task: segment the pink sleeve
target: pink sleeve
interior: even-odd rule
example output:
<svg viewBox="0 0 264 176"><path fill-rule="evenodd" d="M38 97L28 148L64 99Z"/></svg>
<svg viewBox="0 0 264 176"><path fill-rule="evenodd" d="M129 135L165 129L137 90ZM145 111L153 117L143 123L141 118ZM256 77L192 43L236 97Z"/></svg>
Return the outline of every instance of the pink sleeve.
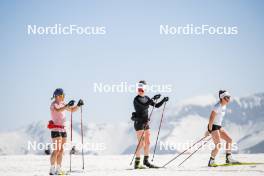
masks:
<svg viewBox="0 0 264 176"><path fill-rule="evenodd" d="M50 106L50 111L53 111L54 109L54 104L53 102Z"/></svg>
<svg viewBox="0 0 264 176"><path fill-rule="evenodd" d="M50 107L50 110L53 111L54 111L55 108L58 109L60 108L58 104L56 103L52 103Z"/></svg>

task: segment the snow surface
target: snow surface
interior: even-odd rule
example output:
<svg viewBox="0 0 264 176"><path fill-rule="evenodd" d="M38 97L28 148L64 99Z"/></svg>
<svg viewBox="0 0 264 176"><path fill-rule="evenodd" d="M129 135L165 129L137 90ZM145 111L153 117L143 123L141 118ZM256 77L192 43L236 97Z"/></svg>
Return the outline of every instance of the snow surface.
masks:
<svg viewBox="0 0 264 176"><path fill-rule="evenodd" d="M196 154L180 167L176 166L187 156L183 156L163 169L131 170L132 166L128 166L132 156L130 155L109 155L103 156L85 155L85 171L81 169L82 164L81 155L74 155L72 159L73 163L72 170L74 171L69 175L80 176L86 175L93 176L144 176L148 175L155 176L191 176L195 175L204 176L247 176L252 175L257 176L264 175L264 165L248 166L237 166L221 167L211 168L207 167L207 163L209 154ZM0 176L47 176L49 171L49 156L43 155L11 155L7 156L0 156ZM244 162L264 162L264 154L239 154L234 156L234 158ZM175 155L157 155L154 163L158 165L163 165ZM69 170L69 155L66 155L63 160L63 165L65 171ZM224 155L222 155L217 158L218 163L224 163Z"/></svg>

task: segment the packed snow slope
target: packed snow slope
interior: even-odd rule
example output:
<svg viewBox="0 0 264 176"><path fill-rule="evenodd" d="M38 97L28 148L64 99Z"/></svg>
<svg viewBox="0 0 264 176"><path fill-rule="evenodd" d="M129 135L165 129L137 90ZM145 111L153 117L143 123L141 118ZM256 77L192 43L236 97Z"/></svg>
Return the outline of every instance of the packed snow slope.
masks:
<svg viewBox="0 0 264 176"><path fill-rule="evenodd" d="M132 166L128 166L132 155L106 155L102 156L86 155L85 158L85 168L83 172L82 167L81 155L74 155L72 159L72 173L69 175L78 176L133 176L176 176L215 176L250 176L248 175L257 176L264 176L264 165L248 166L237 166L221 167L211 168L207 167L208 155L201 154L197 154L180 167L177 166L184 157L180 158L163 169L150 169L132 170ZM0 156L0 176L47 176L49 172L49 157L44 155L11 155L7 156ZM239 154L233 156L240 161L253 162L263 162L264 154ZM170 155L158 155L155 160L155 164L162 165L174 156ZM69 171L69 155L66 155L63 161L63 167L65 171ZM219 163L224 163L224 155L217 157Z"/></svg>

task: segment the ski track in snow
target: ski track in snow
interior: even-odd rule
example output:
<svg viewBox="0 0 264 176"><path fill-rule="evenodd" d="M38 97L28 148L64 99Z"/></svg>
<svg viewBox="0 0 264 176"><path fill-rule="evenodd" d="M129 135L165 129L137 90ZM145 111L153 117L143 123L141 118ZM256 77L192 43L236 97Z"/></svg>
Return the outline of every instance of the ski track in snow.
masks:
<svg viewBox="0 0 264 176"><path fill-rule="evenodd" d="M197 154L188 160L180 167L176 167L187 155L180 157L165 168L161 169L152 169L130 170L134 167L129 165L132 155L109 155L97 156L85 155L85 171L81 170L82 164L81 155L74 155L72 159L72 168L73 172L69 175L78 176L88 175L91 176L148 176L190 176L194 175L203 176L247 176L252 175L256 176L260 175L264 175L264 165L248 166L235 166L211 168L207 167L207 163L209 155L207 154ZM0 176L44 176L48 175L49 169L49 156L39 155L9 155L5 156L0 156ZM238 154L233 157L243 162L264 162L264 154ZM163 165L175 155L156 155L154 163L157 165ZM67 154L63 160L63 167L65 171L69 171L69 157ZM217 158L218 163L223 163L225 158L223 154Z"/></svg>

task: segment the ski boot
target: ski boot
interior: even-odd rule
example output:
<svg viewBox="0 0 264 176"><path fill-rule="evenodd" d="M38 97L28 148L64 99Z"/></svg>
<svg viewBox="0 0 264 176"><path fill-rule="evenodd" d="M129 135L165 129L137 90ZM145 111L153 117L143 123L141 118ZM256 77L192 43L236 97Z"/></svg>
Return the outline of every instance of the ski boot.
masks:
<svg viewBox="0 0 264 176"><path fill-rule="evenodd" d="M240 164L240 162L236 160L233 159L231 153L227 153L226 156L226 164Z"/></svg>
<svg viewBox="0 0 264 176"><path fill-rule="evenodd" d="M64 175L64 171L62 170L60 165L58 165L56 171L56 175Z"/></svg>
<svg viewBox="0 0 264 176"><path fill-rule="evenodd" d="M140 164L140 157L137 157L135 158L134 169L145 169L147 168L141 165Z"/></svg>
<svg viewBox="0 0 264 176"><path fill-rule="evenodd" d="M50 175L56 175L56 169L54 165L53 164L50 168L49 176Z"/></svg>
<svg viewBox="0 0 264 176"><path fill-rule="evenodd" d="M159 167L152 164L148 161L149 156L144 156L144 159L143 164L149 168L159 168Z"/></svg>
<svg viewBox="0 0 264 176"><path fill-rule="evenodd" d="M208 167L216 167L215 159L212 157L211 156L208 163Z"/></svg>

